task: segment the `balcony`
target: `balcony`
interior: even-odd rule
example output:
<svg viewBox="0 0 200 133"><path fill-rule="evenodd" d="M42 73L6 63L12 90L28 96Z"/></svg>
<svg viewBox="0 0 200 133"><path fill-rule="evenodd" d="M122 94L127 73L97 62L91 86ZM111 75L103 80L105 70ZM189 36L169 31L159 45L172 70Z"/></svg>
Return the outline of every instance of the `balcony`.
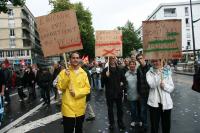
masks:
<svg viewBox="0 0 200 133"><path fill-rule="evenodd" d="M24 39L23 42L23 47L28 47L29 49L32 45L31 41L28 39Z"/></svg>
<svg viewBox="0 0 200 133"><path fill-rule="evenodd" d="M31 40L31 38L29 34L23 34L22 38L25 39Z"/></svg>
<svg viewBox="0 0 200 133"><path fill-rule="evenodd" d="M28 23L30 23L29 17L25 15L23 13L21 14L22 20L24 20Z"/></svg>

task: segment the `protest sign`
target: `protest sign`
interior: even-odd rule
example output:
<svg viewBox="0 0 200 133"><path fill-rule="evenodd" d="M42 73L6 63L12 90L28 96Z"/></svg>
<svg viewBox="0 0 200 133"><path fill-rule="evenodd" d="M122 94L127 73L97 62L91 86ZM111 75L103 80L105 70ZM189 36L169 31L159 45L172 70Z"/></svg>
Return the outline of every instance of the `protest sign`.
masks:
<svg viewBox="0 0 200 133"><path fill-rule="evenodd" d="M181 20L157 20L153 21L143 21L143 44L144 54L146 59L180 59L182 56L181 52L182 50L182 41L181 28L182 30L181 24Z"/></svg>
<svg viewBox="0 0 200 133"><path fill-rule="evenodd" d="M40 40L42 47L43 52L45 57L47 56L51 56L67 52L78 50L83 48L82 45L81 41L79 28L78 25L75 11L71 10L67 10L69 11L62 11L57 13L53 13L45 16L38 17L36 18L37 26L39 34Z"/></svg>
<svg viewBox="0 0 200 133"><path fill-rule="evenodd" d="M96 35L95 48L95 55L98 56L122 56L122 32L117 30L103 30L101 31L96 31Z"/></svg>

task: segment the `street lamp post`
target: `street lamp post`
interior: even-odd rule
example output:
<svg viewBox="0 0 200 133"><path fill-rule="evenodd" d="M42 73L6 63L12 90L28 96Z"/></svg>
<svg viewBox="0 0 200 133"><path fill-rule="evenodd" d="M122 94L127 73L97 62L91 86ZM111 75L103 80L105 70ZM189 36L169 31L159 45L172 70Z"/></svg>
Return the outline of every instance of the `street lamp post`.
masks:
<svg viewBox="0 0 200 133"><path fill-rule="evenodd" d="M193 15L192 8L192 4L191 0L190 1L190 7L191 19L192 33L193 47L194 61L195 63L196 59L196 53L195 42L194 29L193 22L194 24L193 19Z"/></svg>

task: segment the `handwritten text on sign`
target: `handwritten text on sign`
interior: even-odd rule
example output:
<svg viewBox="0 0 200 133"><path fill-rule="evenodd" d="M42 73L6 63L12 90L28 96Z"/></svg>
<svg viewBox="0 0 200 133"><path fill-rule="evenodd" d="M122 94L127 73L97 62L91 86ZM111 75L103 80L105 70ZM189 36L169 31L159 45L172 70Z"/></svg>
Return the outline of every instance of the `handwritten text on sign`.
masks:
<svg viewBox="0 0 200 133"><path fill-rule="evenodd" d="M102 31L96 31L96 35L95 50L95 55L98 56L122 56L122 32L117 30L104 30Z"/></svg>
<svg viewBox="0 0 200 133"><path fill-rule="evenodd" d="M70 11L64 11L56 13L51 14L46 16L37 17L36 19L37 21L37 25L39 33L40 39L42 46L43 51L45 56L50 56L63 53L72 51L82 49L82 45L80 37L80 33L79 29L75 12L72 10L68 10Z"/></svg>
<svg viewBox="0 0 200 133"><path fill-rule="evenodd" d="M148 59L180 59L182 55L181 54L182 49L181 38L181 20L161 20L157 21L144 21L143 24L143 46L145 57Z"/></svg>

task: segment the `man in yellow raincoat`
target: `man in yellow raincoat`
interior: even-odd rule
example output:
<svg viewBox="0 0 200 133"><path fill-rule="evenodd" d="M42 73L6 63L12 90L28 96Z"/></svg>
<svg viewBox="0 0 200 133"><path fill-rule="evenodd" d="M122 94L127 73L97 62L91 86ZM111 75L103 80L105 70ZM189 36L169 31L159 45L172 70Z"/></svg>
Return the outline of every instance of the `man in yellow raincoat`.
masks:
<svg viewBox="0 0 200 133"><path fill-rule="evenodd" d="M72 133L75 129L75 133L82 133L82 128L84 120L85 115L86 103L86 95L91 92L90 91L90 86L86 72L79 66L79 54L75 52L70 55L70 65L68 69L65 69L60 72L58 76L58 81L57 88L62 91L62 111L63 119L64 133Z"/></svg>

